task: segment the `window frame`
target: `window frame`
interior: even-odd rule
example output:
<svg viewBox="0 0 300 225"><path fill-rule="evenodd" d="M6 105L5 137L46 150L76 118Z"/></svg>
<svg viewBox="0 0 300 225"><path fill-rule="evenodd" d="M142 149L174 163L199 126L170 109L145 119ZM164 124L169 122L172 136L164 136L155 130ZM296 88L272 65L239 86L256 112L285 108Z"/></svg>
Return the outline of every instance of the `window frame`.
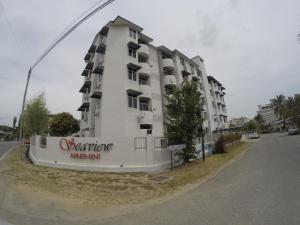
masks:
<svg viewBox="0 0 300 225"><path fill-rule="evenodd" d="M135 82L137 81L137 74L135 70L128 68L128 79Z"/></svg>
<svg viewBox="0 0 300 225"><path fill-rule="evenodd" d="M129 28L129 36L134 39L138 38L137 37L137 31L133 30L135 29Z"/></svg>
<svg viewBox="0 0 300 225"><path fill-rule="evenodd" d="M128 103L128 108L134 109L138 109L138 103L137 96L133 94L128 93L127 95Z"/></svg>
<svg viewBox="0 0 300 225"><path fill-rule="evenodd" d="M134 58L136 58L136 50L132 48L128 47L128 55Z"/></svg>

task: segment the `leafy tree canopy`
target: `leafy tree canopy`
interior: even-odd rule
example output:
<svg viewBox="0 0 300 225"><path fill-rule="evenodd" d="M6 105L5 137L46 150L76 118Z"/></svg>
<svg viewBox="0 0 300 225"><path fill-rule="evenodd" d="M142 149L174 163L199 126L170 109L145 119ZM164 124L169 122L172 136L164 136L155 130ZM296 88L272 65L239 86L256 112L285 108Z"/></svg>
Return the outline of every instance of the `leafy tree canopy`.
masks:
<svg viewBox="0 0 300 225"><path fill-rule="evenodd" d="M204 138L204 131L202 126L203 122L203 111L201 94L198 90L198 82L185 80L179 88L174 85L173 90L171 95L167 96L167 113L168 135L169 143L181 144L183 143L187 146L182 153L181 157L184 162L188 162L190 159L195 157L195 140L198 138Z"/></svg>
<svg viewBox="0 0 300 225"><path fill-rule="evenodd" d="M78 132L79 128L79 123L70 113L64 112L61 113L55 114L50 120L50 135L53 136L68 136L74 133Z"/></svg>
<svg viewBox="0 0 300 225"><path fill-rule="evenodd" d="M34 97L28 101L25 107L24 114L24 137L28 137L34 134L43 135L47 133L48 127L48 110L46 104L45 95L46 94L42 93L41 94L35 97Z"/></svg>

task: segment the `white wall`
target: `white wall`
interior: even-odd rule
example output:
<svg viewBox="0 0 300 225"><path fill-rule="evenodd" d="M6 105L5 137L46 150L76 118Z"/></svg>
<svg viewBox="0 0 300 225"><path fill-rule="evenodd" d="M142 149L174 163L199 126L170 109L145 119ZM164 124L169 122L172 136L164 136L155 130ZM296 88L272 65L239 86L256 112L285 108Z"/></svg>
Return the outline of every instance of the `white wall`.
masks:
<svg viewBox="0 0 300 225"><path fill-rule="evenodd" d="M139 149L135 150L134 138L125 137L119 138L97 138L89 137L81 138L67 137L68 140L74 138L76 143L100 143L104 144L113 143L111 150L107 152L100 152L100 159L75 159L70 157L70 153L94 153L93 151L87 152L83 152L63 150L60 147L60 143L61 137L47 137L47 145L44 149L40 145L40 136L35 136L35 144L31 140L30 151L30 156L34 164L45 166L69 169L97 171L133 172L143 171L145 172L162 170L170 167L170 154L169 150L160 148L154 148L154 137L146 137L147 142L146 149Z"/></svg>

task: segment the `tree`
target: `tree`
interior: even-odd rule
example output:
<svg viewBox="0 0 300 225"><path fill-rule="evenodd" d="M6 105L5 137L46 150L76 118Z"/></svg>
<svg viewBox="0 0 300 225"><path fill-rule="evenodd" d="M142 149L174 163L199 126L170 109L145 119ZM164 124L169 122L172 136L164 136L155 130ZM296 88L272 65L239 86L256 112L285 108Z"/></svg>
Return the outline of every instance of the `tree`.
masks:
<svg viewBox="0 0 300 225"><path fill-rule="evenodd" d="M202 108L201 95L198 89L198 83L195 81L191 81L185 80L180 86L180 88L174 86L171 96L167 96L168 105L167 103L167 132L169 143L184 143L186 146L180 155L184 163L190 162L190 159L195 158L195 142L198 137L204 140L204 131L202 126L203 122L202 113L203 109Z"/></svg>
<svg viewBox="0 0 300 225"><path fill-rule="evenodd" d="M66 112L61 112L63 113L59 113L53 116L50 121L50 135L53 136L67 136L72 134L78 132L79 128L79 126L78 122L71 114Z"/></svg>
<svg viewBox="0 0 300 225"><path fill-rule="evenodd" d="M255 121L257 125L257 127L259 130L259 131L263 133L264 132L266 128L265 124L265 120L263 119L262 115L258 113L254 118Z"/></svg>
<svg viewBox="0 0 300 225"><path fill-rule="evenodd" d="M257 125L255 121L256 120L252 120L248 121L245 125L245 130L249 133L253 132L257 130Z"/></svg>
<svg viewBox="0 0 300 225"><path fill-rule="evenodd" d="M279 119L282 119L283 121L283 127L285 130L285 122L288 116L288 114L286 104L286 99L284 95L280 94L281 95L276 95L276 98L272 99L271 100L271 104L274 108L274 111L275 115L279 117Z"/></svg>
<svg viewBox="0 0 300 225"><path fill-rule="evenodd" d="M295 95L295 98L294 96L293 101L290 101L289 106L289 115L293 123L299 127L300 129L300 95Z"/></svg>
<svg viewBox="0 0 300 225"><path fill-rule="evenodd" d="M24 127L23 126L24 132L24 137L28 137L34 134L43 135L43 134L47 134L48 126L48 110L46 104L45 97L44 93L41 93L41 94L35 97L28 101L25 107L24 114L24 123L23 121Z"/></svg>
<svg viewBox="0 0 300 225"><path fill-rule="evenodd" d="M14 116L13 121L13 129L17 128L16 127L17 118L18 117Z"/></svg>

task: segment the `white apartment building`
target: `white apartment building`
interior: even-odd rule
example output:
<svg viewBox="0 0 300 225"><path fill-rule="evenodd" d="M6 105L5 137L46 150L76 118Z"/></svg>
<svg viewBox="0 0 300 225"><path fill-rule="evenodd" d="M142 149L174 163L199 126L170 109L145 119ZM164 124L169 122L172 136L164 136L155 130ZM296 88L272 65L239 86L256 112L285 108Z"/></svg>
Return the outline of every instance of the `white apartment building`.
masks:
<svg viewBox="0 0 300 225"><path fill-rule="evenodd" d="M237 118L233 118L229 121L229 125L235 127L243 127L248 121L249 123L249 119L246 117L241 117Z"/></svg>
<svg viewBox="0 0 300 225"><path fill-rule="evenodd" d="M258 105L258 109L257 114L260 114L264 120L264 121L266 125L270 125L278 120L278 117L275 115L273 106L271 104L268 104L264 105Z"/></svg>
<svg viewBox="0 0 300 225"><path fill-rule="evenodd" d="M165 96L170 94L172 87L180 85L184 79L192 79L200 83L199 91L202 93L204 102L204 113L206 120L204 124L206 131L207 141L212 141L212 132L228 127L226 109L224 98L225 94L223 85L213 77L207 75L203 58L199 56L189 58L178 50L171 50L164 46L155 47L150 43L154 40L142 33L143 28L119 16L115 20L108 22L96 35L93 42L84 58L86 65L82 73L84 81L80 91L82 95L82 103L78 110L81 111L80 137L140 137L150 135L157 136L165 136L166 128L166 100Z"/></svg>

